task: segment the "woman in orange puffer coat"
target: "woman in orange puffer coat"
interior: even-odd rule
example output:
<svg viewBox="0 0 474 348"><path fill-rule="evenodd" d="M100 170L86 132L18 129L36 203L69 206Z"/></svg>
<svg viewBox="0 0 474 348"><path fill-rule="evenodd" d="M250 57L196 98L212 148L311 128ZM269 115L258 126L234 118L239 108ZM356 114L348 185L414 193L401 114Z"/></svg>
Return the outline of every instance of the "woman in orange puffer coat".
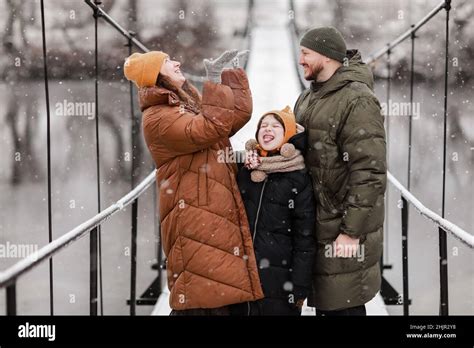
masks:
<svg viewBox="0 0 474 348"><path fill-rule="evenodd" d="M157 190L159 194L159 209L163 250L167 259L167 275L170 292L170 306L173 310L172 315L211 315L230 314L229 305L254 300L264 297L260 285L251 236L244 207L236 181L236 164L219 162L219 151L231 148L229 137L239 130L250 118L252 110L252 100L245 72L241 69L222 70L238 54L235 50L226 52L214 61L204 61L210 81L205 81L202 95L186 80L180 70L180 63L169 59L163 52L135 53L125 61L124 71L127 78L135 82L139 88L140 107L143 113L143 129L146 142L157 168Z"/></svg>

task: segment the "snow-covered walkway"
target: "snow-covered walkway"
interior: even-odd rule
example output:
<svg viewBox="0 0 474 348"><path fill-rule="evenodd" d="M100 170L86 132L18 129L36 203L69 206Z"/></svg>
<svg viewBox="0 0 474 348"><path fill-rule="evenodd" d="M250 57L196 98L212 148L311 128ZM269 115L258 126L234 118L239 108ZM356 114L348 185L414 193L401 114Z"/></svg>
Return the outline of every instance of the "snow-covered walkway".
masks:
<svg viewBox="0 0 474 348"><path fill-rule="evenodd" d="M251 53L247 68L248 76L253 99L253 114L251 119L231 140L234 150L242 150L247 140L255 137L257 123L261 115L271 110L282 109L288 104L292 109L299 94L299 83L292 59L292 50L289 32L287 28L288 16L287 2L272 2L271 6L264 1L260 1L255 3L254 22L257 26L252 29L252 36ZM267 10L273 6L272 12Z"/></svg>

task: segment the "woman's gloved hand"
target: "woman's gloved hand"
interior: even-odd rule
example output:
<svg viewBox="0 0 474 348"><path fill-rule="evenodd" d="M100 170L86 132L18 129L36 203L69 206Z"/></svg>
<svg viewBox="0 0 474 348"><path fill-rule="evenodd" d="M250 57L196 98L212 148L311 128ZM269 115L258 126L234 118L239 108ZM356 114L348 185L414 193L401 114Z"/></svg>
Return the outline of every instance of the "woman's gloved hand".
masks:
<svg viewBox="0 0 474 348"><path fill-rule="evenodd" d="M208 80L215 83L221 83L221 74L226 65L230 63L238 55L238 50L229 50L222 53L219 57L214 60L204 59L203 61L205 68Z"/></svg>
<svg viewBox="0 0 474 348"><path fill-rule="evenodd" d="M236 69L240 67L244 67L249 56L250 51L249 50L245 50L243 51L239 51L236 57L233 58L231 64L229 64L225 67L227 68L231 68Z"/></svg>

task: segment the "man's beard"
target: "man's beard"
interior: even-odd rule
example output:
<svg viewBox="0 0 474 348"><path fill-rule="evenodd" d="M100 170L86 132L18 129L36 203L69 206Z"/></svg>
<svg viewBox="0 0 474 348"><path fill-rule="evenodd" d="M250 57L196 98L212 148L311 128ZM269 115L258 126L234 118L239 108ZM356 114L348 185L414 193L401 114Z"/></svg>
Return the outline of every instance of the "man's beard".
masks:
<svg viewBox="0 0 474 348"><path fill-rule="evenodd" d="M311 81L317 81L317 78L323 69L323 65L320 63L313 67L308 66L311 70L311 74L307 77L305 77L306 80Z"/></svg>

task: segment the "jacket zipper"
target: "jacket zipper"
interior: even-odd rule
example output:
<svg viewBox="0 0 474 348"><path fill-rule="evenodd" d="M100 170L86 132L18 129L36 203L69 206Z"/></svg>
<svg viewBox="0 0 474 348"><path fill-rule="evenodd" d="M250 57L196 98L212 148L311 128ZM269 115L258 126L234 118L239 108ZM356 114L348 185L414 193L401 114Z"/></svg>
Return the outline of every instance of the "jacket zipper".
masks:
<svg viewBox="0 0 474 348"><path fill-rule="evenodd" d="M263 184L262 189L260 194L259 203L258 205L256 217L254 225L254 229L252 238L253 244L255 239L256 234L258 221L263 197L264 190L267 182L267 178L266 178ZM248 306L248 316L250 316L250 302L247 302Z"/></svg>
<svg viewBox="0 0 474 348"><path fill-rule="evenodd" d="M255 219L253 236L252 241L254 242L256 234L257 226L259 218L259 215L261 207L263 196L264 191L267 180L266 178L265 181L264 181L260 195L259 202L257 210L256 219Z"/></svg>

